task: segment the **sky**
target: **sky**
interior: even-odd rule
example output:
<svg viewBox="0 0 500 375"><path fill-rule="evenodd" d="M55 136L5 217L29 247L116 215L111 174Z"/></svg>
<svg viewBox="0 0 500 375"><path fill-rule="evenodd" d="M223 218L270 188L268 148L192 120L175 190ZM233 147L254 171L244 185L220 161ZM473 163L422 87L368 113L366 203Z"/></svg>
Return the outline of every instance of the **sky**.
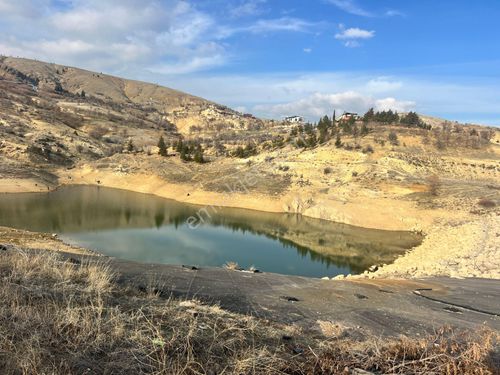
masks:
<svg viewBox="0 0 500 375"><path fill-rule="evenodd" d="M500 0L170 0L0 0L0 54L38 59L165 85L265 118L278 118L289 115L301 115L312 121L335 110L363 113L370 107L380 110L415 111L425 114L457 121L500 125Z"/></svg>

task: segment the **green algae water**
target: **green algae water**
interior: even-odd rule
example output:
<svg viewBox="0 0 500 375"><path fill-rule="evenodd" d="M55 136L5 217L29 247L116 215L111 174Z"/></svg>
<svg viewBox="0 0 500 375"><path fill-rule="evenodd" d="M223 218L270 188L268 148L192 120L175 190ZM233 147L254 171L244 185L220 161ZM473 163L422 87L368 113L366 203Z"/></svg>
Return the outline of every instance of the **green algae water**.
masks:
<svg viewBox="0 0 500 375"><path fill-rule="evenodd" d="M421 242L421 238L414 233L373 230L309 218L294 214L276 214L257 211L186 204L153 196L116 189L92 186L67 186L49 193L0 194L0 225L40 232L57 233L65 242L89 248L108 256L141 262L185 265L202 267L211 266L221 267L228 262L235 262L242 268L256 267L259 271L314 277L319 277L361 273L372 265L391 262L402 253Z"/></svg>

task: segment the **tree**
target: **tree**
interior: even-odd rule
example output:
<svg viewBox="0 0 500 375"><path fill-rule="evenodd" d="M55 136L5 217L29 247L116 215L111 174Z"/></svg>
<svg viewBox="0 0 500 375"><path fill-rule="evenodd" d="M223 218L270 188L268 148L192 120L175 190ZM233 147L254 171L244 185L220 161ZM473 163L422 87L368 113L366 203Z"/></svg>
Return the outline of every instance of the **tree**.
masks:
<svg viewBox="0 0 500 375"><path fill-rule="evenodd" d="M364 114L363 118L363 122L366 123L374 120L375 115L374 110L375 109L371 108Z"/></svg>
<svg viewBox="0 0 500 375"><path fill-rule="evenodd" d="M176 152L180 152L184 149L184 145L182 139L179 139L177 142L176 146L175 148Z"/></svg>
<svg viewBox="0 0 500 375"><path fill-rule="evenodd" d="M417 113L415 112L410 111L404 116L402 116L400 120L401 124L403 124L411 126L418 126L421 124L421 120Z"/></svg>
<svg viewBox="0 0 500 375"><path fill-rule="evenodd" d="M87 97L86 96L86 94L84 90L82 90L80 96L83 98Z"/></svg>
<svg viewBox="0 0 500 375"><path fill-rule="evenodd" d="M158 144L159 151L159 155L163 156L167 156L168 154L167 147L164 140L163 136L160 136L160 138Z"/></svg>
<svg viewBox="0 0 500 375"><path fill-rule="evenodd" d="M356 124L355 123L352 127L352 135L356 138L357 138L359 134L359 130Z"/></svg>
<svg viewBox="0 0 500 375"><path fill-rule="evenodd" d="M64 90L60 82L56 82L55 85L54 91L59 94L60 94L64 93Z"/></svg>
<svg viewBox="0 0 500 375"><path fill-rule="evenodd" d="M196 163L200 163L200 164L205 162L203 154L203 151L201 147L197 149L194 154L194 159L193 159Z"/></svg>
<svg viewBox="0 0 500 375"><path fill-rule="evenodd" d="M335 146L338 148L342 147L342 143L341 139L340 134L337 134L336 140L335 142Z"/></svg>
<svg viewBox="0 0 500 375"><path fill-rule="evenodd" d="M360 133L362 137L363 136L364 136L368 134L369 132L369 130L365 122L363 122Z"/></svg>
<svg viewBox="0 0 500 375"><path fill-rule="evenodd" d="M300 138L297 138L296 143L295 141L296 147L301 148L307 147L306 146L306 145L302 137L298 137Z"/></svg>

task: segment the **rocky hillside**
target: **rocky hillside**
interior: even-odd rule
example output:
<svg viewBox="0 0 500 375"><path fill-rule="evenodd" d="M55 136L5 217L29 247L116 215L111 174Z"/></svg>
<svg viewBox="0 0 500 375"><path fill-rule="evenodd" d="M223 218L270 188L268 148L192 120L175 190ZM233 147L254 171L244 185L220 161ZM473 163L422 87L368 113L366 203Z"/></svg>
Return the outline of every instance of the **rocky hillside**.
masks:
<svg viewBox="0 0 500 375"><path fill-rule="evenodd" d="M59 102L70 101L84 92L86 98L90 97L108 104L119 106L132 107L142 110L145 114L154 112L156 116L156 121L164 121L172 123L181 134L187 134L192 126L202 128L216 124L221 128L243 129L260 121L248 115L245 116L224 106L172 89L154 84L125 79L72 67L26 59L7 57L0 57L0 78L9 81L14 81L26 84L29 88L42 97L48 95Z"/></svg>

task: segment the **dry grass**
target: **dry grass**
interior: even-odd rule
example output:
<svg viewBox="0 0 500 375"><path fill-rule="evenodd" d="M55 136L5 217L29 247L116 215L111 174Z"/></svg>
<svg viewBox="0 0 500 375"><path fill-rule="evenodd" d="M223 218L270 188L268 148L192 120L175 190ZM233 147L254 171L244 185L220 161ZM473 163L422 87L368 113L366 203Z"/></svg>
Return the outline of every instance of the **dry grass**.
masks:
<svg viewBox="0 0 500 375"><path fill-rule="evenodd" d="M239 270L241 269L238 263L236 262L229 261L224 264L224 268L228 269L229 270Z"/></svg>
<svg viewBox="0 0 500 375"><path fill-rule="evenodd" d="M346 369L356 368L379 374L445 374L450 375L473 374L500 374L500 368L498 346L499 334L486 329L475 333L457 333L449 327L444 327L434 334L424 338L414 339L403 337L393 340L369 340L361 342L355 342L348 338L334 341L326 344L323 350L308 356L308 360L301 364L306 371L296 373L332 374L349 373Z"/></svg>
<svg viewBox="0 0 500 375"><path fill-rule="evenodd" d="M347 373L345 369L361 368L382 373L495 374L495 365L492 361L492 351L497 343L498 335L487 331L477 333L472 336L458 335L446 328L427 338L419 339L402 338L394 341L368 339L356 340L346 330L332 322L319 322L322 332L306 334L298 327L273 324L250 317L227 313L218 307L204 306L195 301L164 300L153 293L124 289L115 283L111 270L104 264L63 261L54 253L35 254L16 249L0 252L0 277L2 281L0 313L0 367L2 375L40 374L324 374Z"/></svg>

